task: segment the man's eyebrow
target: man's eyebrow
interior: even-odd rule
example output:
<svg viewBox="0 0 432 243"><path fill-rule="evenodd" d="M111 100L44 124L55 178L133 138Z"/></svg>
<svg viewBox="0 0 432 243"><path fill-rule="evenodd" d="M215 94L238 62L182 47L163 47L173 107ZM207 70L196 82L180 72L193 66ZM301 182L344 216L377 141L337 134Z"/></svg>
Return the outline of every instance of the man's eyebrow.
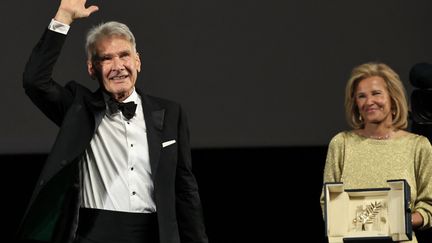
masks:
<svg viewBox="0 0 432 243"><path fill-rule="evenodd" d="M120 55L129 54L133 53L129 50L124 50L122 52L121 50L118 54Z"/></svg>

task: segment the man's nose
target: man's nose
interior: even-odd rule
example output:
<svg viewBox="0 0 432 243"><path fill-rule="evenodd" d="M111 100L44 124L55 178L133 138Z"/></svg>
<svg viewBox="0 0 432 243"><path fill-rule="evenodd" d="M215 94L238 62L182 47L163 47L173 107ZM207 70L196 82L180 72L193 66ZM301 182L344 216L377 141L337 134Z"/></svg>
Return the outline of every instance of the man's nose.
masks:
<svg viewBox="0 0 432 243"><path fill-rule="evenodd" d="M117 56L113 58L112 69L115 70L120 70L124 69L124 64L120 57Z"/></svg>

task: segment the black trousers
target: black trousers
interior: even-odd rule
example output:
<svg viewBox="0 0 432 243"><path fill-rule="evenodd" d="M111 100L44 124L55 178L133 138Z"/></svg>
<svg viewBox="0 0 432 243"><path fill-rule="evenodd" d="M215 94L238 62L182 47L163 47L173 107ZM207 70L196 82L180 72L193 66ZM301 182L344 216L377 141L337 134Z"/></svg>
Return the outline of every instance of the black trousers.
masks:
<svg viewBox="0 0 432 243"><path fill-rule="evenodd" d="M77 233L74 243L159 243L159 238L157 217L156 213L132 213L95 209L81 208L79 216L79 221Z"/></svg>

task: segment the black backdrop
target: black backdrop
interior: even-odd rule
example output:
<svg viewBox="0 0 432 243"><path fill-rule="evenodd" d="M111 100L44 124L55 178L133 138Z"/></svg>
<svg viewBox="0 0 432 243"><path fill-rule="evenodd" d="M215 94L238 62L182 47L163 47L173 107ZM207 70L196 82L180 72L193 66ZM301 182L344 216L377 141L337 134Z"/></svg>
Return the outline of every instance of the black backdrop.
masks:
<svg viewBox="0 0 432 243"><path fill-rule="evenodd" d="M323 169L326 151L326 147L314 146L308 147L242 148L226 149L196 149L192 150L193 164L193 169L199 185L208 236L211 243L237 243L241 242L256 243L306 242L321 243L327 243L324 233L324 226L319 201L321 190ZM2 213L1 241L19 243L12 240L30 195L46 155L40 153L32 155L6 155L0 156L4 169L9 173L8 177L2 175L0 183L5 186L2 191L3 197L1 208L6 209ZM422 232L418 232L419 243L432 243L432 229Z"/></svg>
<svg viewBox="0 0 432 243"><path fill-rule="evenodd" d="M84 35L88 28L102 21L117 20L128 24L136 36L143 63L143 71L140 76L139 85L150 94L161 96L178 101L185 107L190 121L192 147L198 148L305 146L325 146L332 136L346 127L343 112L343 90L350 71L354 66L367 61L376 60L388 63L400 74L408 89L408 70L417 62L431 61L432 35L430 31L432 0L367 0L357 1L335 0L220 0L216 1L196 0L160 0L156 1L136 0L92 0L88 3L99 4L100 10L88 19L78 21L73 24L65 47L56 69L55 78L62 83L72 79L96 89L96 83L87 77L85 64ZM37 110L24 95L21 85L22 70L28 55L58 7L58 1L48 0L26 1L0 1L2 29L1 47L2 89L1 110L7 110L13 114L0 122L0 153L47 153L57 132L56 127Z"/></svg>
<svg viewBox="0 0 432 243"><path fill-rule="evenodd" d="M321 191L322 169L326 151L324 147L309 147L283 148L272 148L196 149L192 151L193 162L193 169L198 182L204 211L205 221L210 242L215 243L261 242L270 243L291 242L298 237L305 238L304 242L324 243L324 228L319 201ZM46 155L41 153L32 155L19 155L0 156L14 180L2 177L1 184L6 185L3 192L8 200L2 200L2 208L12 210L5 210L2 219L7 223L3 225L2 242L10 242L18 225Z"/></svg>

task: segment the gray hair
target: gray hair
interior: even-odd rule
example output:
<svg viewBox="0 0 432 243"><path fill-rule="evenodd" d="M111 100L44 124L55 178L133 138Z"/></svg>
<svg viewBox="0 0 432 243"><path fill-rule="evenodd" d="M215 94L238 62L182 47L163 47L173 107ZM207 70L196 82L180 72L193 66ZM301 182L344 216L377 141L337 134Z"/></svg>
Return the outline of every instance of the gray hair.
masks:
<svg viewBox="0 0 432 243"><path fill-rule="evenodd" d="M111 22L102 23L98 25L91 28L88 32L86 37L86 41L85 48L87 53L87 57L89 61L94 61L95 57L96 57L97 53L96 47L98 42L103 39L114 36L121 37L125 39L131 43L134 51L136 51L136 45L135 38L131 31L125 24L114 21L109 21Z"/></svg>

